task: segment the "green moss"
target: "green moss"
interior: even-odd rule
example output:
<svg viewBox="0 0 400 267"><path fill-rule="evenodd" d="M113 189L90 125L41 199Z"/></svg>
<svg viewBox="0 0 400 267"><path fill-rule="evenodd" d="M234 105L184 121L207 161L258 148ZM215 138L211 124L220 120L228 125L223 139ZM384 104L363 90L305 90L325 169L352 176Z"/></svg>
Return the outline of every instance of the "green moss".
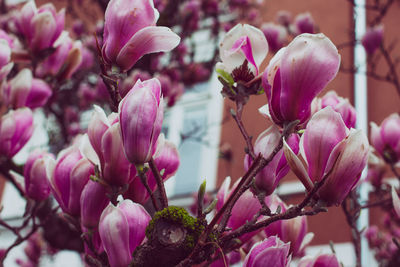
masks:
<svg viewBox="0 0 400 267"><path fill-rule="evenodd" d="M152 219L146 229L146 237L150 240L152 239L152 235L155 226L158 221L162 220L162 221L180 225L187 230L187 235L185 241L185 247L188 249L192 249L196 243L200 235L204 230L204 225L195 218L189 215L189 214L184 208L173 206L171 206L161 211L157 212Z"/></svg>

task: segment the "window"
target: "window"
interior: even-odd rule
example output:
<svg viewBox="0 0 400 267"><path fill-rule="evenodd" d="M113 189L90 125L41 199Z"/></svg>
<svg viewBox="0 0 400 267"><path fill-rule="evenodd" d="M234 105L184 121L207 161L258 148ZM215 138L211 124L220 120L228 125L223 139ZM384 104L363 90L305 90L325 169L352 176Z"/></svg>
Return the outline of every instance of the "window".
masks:
<svg viewBox="0 0 400 267"><path fill-rule="evenodd" d="M176 104L176 105L165 113L163 131L168 139L172 141L177 147L179 151L181 164L174 178L170 179L166 184L167 191L168 195L178 195L190 193L196 191L203 180L207 179L207 190L211 190L215 188L219 148L220 130L220 125L222 114L223 101L219 91L220 86L218 81L216 75L212 75L210 81L196 85L188 90Z"/></svg>

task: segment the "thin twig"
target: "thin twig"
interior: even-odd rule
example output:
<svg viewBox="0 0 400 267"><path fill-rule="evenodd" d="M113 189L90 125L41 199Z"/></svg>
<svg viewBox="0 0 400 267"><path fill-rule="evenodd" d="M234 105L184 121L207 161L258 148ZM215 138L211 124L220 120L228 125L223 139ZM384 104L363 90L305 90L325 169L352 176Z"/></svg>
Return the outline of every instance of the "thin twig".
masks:
<svg viewBox="0 0 400 267"><path fill-rule="evenodd" d="M390 56L388 50L387 52L383 45L381 45L380 48L380 50L389 68L390 73L390 77L392 82L396 89L399 96L400 96L400 83L396 69L395 63L393 62L391 57Z"/></svg>
<svg viewBox="0 0 400 267"><path fill-rule="evenodd" d="M141 181L143 185L146 189L148 193L149 194L152 201L152 203L156 211L160 211L160 208L158 206L157 201L153 192L149 186L148 184L147 177L146 173L142 170L138 169L138 174Z"/></svg>
<svg viewBox="0 0 400 267"><path fill-rule="evenodd" d="M161 208L163 209L168 207L168 200L165 189L162 176L161 175L159 171L153 158L151 158L150 162L149 160L149 165L152 172L157 183L157 184L159 191L159 199L162 207Z"/></svg>
<svg viewBox="0 0 400 267"><path fill-rule="evenodd" d="M247 151L251 158L254 160L256 156L254 152L254 149L252 143L252 139L247 132L245 128L242 120L243 104L242 102L238 101L236 103L236 113L232 113L232 116L236 122L239 129L245 140L247 147L248 151Z"/></svg>
<svg viewBox="0 0 400 267"><path fill-rule="evenodd" d="M359 216L360 212L360 205L358 201L358 197L356 191L351 191L347 198L348 199L351 206L350 208L348 207L346 199L342 204L342 208L346 218L346 220L348 224L351 228L352 236L352 241L354 246L356 257L356 267L361 267L361 232L358 230L357 225L357 220Z"/></svg>

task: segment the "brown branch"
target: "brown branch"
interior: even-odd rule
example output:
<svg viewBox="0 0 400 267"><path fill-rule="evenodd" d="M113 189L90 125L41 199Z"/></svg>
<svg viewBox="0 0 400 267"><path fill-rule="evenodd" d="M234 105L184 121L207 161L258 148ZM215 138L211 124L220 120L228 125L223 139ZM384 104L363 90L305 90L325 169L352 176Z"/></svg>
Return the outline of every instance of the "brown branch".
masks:
<svg viewBox="0 0 400 267"><path fill-rule="evenodd" d="M168 206L168 200L165 189L162 176L161 176L159 171L153 158L151 158L150 162L149 160L149 165L152 172L157 183L157 184L159 191L159 198L161 205L161 209L167 208Z"/></svg>
<svg viewBox="0 0 400 267"><path fill-rule="evenodd" d="M284 213L272 215L272 216L262 221L252 224L248 223L236 229L225 236L221 238L220 242L225 243L246 233L254 231L267 226L273 222L280 220L285 220L293 218L300 216L309 215L307 216L314 215L320 212L325 212L327 208L316 205L313 208L313 210L302 210L306 207L312 205L315 196L316 197L319 190L323 185L333 170L333 167L329 172L325 174L321 181L315 183L313 189L309 192L301 203L290 208ZM333 166L337 163L335 162ZM338 156L336 160L337 162Z"/></svg>
<svg viewBox="0 0 400 267"><path fill-rule="evenodd" d="M399 78L397 73L395 64L392 60L389 53L382 44L380 47L380 50L389 68L390 76L392 82L396 89L399 96L400 96L400 83Z"/></svg>
<svg viewBox="0 0 400 267"><path fill-rule="evenodd" d="M9 172L11 170L12 170L16 171L17 169L14 170L11 164L12 162L11 160L7 160L7 161L1 164L0 165L0 170L1 176L2 174L4 178L13 184L13 185L22 197L26 196L25 195L24 189L18 184L14 178ZM15 164L12 165L16 166Z"/></svg>
<svg viewBox="0 0 400 267"><path fill-rule="evenodd" d="M243 104L242 102L238 101L236 101L236 113L231 113L241 133L245 140L247 147L247 154L254 160L256 157L252 143L252 137L250 137L245 128L242 120Z"/></svg>
<svg viewBox="0 0 400 267"><path fill-rule="evenodd" d="M357 222L360 212L360 205L358 201L358 195L356 191L352 191L348 196L343 202L342 205L342 209L345 215L346 219L347 222L351 229L352 235L352 240L355 251L356 257L356 267L361 267L361 233L358 229L357 226ZM347 200L348 198L351 208L349 208L347 204Z"/></svg>
<svg viewBox="0 0 400 267"><path fill-rule="evenodd" d="M147 179L147 177L146 172L142 170L139 168L137 168L138 174L141 181L143 185L146 189L148 193L149 194L152 201L152 203L156 211L160 211L161 210L158 206L157 201L153 192L149 186Z"/></svg>

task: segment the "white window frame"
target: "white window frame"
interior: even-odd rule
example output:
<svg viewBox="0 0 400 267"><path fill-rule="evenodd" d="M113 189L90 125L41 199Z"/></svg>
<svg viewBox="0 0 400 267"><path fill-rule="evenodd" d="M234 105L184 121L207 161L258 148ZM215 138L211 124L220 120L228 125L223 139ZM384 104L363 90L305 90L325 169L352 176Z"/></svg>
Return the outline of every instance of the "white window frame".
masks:
<svg viewBox="0 0 400 267"><path fill-rule="evenodd" d="M172 141L179 149L181 142L181 134L183 131L184 116L186 112L192 108L195 109L199 106L203 105L207 105L206 113L207 127L205 133L204 140L207 140L208 145L203 144L202 147L200 164L199 168L200 172L194 175L200 180L195 180L199 183L206 178L208 191L216 189L219 148L221 129L221 124L223 113L223 99L220 93L221 87L216 74L213 74L208 82L207 89L200 92L197 92L189 89L181 98L170 110L166 112L164 123L168 125L168 130L167 132L168 140ZM176 185L174 177L166 182L166 188L168 196L174 196ZM199 85L204 87L204 84Z"/></svg>

